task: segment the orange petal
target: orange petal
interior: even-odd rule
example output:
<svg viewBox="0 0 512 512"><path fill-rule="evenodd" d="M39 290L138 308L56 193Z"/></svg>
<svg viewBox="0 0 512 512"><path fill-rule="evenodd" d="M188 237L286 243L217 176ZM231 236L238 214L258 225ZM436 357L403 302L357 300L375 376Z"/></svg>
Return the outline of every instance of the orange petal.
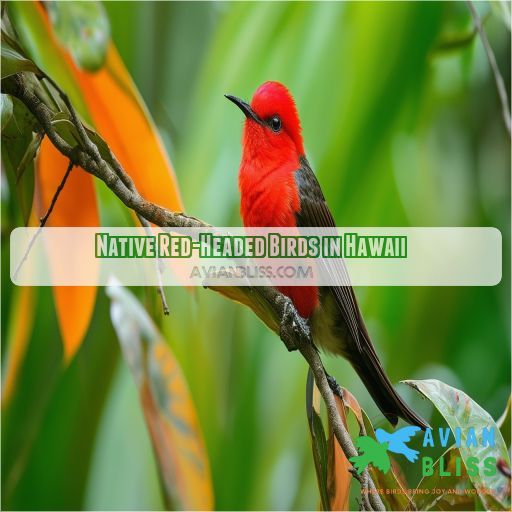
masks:
<svg viewBox="0 0 512 512"><path fill-rule="evenodd" d="M177 182L172 166L156 128L140 96L113 43L111 43L107 55L106 62L102 69L96 73L88 73L80 70L73 65L74 72L78 80L97 131L107 142L114 153L134 181L137 188L145 199L174 211L184 211Z"/></svg>
<svg viewBox="0 0 512 512"><path fill-rule="evenodd" d="M8 351L5 364L3 371L4 375L2 385L2 407L5 407L12 395L15 387L20 368L26 352L27 344L31 334L34 320L34 289L31 287L19 287L15 289L12 309L10 313L9 326L7 334L7 343Z"/></svg>
<svg viewBox="0 0 512 512"><path fill-rule="evenodd" d="M212 510L214 503L212 483L208 458L196 412L187 384L180 367L169 348L163 340L159 339L151 346L148 356L148 369L149 375L145 375L139 389L141 402L153 445L161 471L162 479L167 495L171 500L170 504L179 509L190 510ZM158 397L165 397L167 404L158 403Z"/></svg>
<svg viewBox="0 0 512 512"><path fill-rule="evenodd" d="M88 287L53 287L57 316L64 346L65 361L69 361L78 349L86 334L94 308L96 293L96 286ZM92 176L80 168L75 167L71 172L65 186L61 192L52 213L48 219L47 226L63 226L90 227L99 225L99 217L93 180ZM47 210L68 166L69 160L59 153L46 137L42 142L37 163L35 199L35 206L39 216L43 216ZM58 258L63 255L52 254L49 247L49 257L50 265L58 265Z"/></svg>

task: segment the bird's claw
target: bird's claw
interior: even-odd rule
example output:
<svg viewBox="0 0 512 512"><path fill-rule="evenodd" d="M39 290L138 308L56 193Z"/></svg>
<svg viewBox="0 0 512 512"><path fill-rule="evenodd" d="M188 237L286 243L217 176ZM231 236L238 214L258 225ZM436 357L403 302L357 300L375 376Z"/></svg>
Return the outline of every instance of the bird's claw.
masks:
<svg viewBox="0 0 512 512"><path fill-rule="evenodd" d="M284 306L283 313L280 323L280 329L279 334L281 339L289 351L293 351L298 349L296 341L301 340L309 339L310 335L310 330L307 321L299 315L291 300L287 299Z"/></svg>
<svg viewBox="0 0 512 512"><path fill-rule="evenodd" d="M334 377L326 373L326 378L328 382L329 386L336 397L337 396L343 400L343 391L342 389Z"/></svg>

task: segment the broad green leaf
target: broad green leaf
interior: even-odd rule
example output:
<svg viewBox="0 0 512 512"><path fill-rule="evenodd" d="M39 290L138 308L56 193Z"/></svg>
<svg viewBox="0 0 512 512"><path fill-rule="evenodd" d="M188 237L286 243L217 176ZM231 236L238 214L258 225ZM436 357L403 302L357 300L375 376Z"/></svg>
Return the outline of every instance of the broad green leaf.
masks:
<svg viewBox="0 0 512 512"><path fill-rule="evenodd" d="M56 34L60 42L67 48L76 64L81 68L92 72L96 71L102 67L105 61L107 48L110 40L110 24L102 4L97 1L74 1L70 2L47 2L49 16Z"/></svg>
<svg viewBox="0 0 512 512"><path fill-rule="evenodd" d="M12 100L10 96L5 94L1 94L1 129L4 130L7 125L12 117L13 111L13 104Z"/></svg>
<svg viewBox="0 0 512 512"><path fill-rule="evenodd" d="M497 463L501 458L510 466L510 458L500 430L491 416L465 393L444 383L437 380L408 380L404 382L428 398L439 411L453 431L458 427L462 432L462 441L459 450L467 469L468 458L475 457L480 463L480 471L476 474L469 474L470 478L485 507L491 510L510 509L510 481L497 470L492 476L482 469L482 462L488 458L494 458ZM487 444L483 447L480 442L476 448L472 443L468 447L465 438L469 428L473 428L479 440L483 429L494 428L494 446Z"/></svg>
<svg viewBox="0 0 512 512"><path fill-rule="evenodd" d="M1 77L2 79L13 74L25 71L35 72L39 77L43 75L38 67L34 64L26 54L15 38L10 21L5 12L2 17L1 28Z"/></svg>
<svg viewBox="0 0 512 512"><path fill-rule="evenodd" d="M418 491L415 495L415 504L419 510L472 510L474 507L474 495L470 493L466 493L463 491L473 488L461 459L460 451L456 447L452 446L446 450L440 458L433 464L433 474L430 476L423 477L417 487ZM450 476L441 476L439 470L442 463L444 472L452 474ZM459 491L458 495L453 491ZM433 488L437 491L432 492Z"/></svg>
<svg viewBox="0 0 512 512"><path fill-rule="evenodd" d="M108 315L108 302L104 296L94 318L94 329L88 339L83 352L65 369L62 364L62 353L51 288L33 288L35 303L21 303L18 327L12 326L17 336L30 325L28 316L22 311L31 311L34 315L32 332L25 355L22 359L9 403L2 405L2 475L4 479L2 489L2 510L84 510L84 492L90 477L91 454L96 441L97 424L105 409L105 399L110 389L113 371L116 367L119 357L115 336ZM3 363L12 364L10 356L3 358ZM112 503L105 502L103 508L112 508ZM118 474L111 474L110 478L117 479Z"/></svg>
<svg viewBox="0 0 512 512"><path fill-rule="evenodd" d="M5 44L4 39L2 37L1 54L1 78L4 78L20 72L27 71L39 73L37 66L33 62L22 55L19 52Z"/></svg>
<svg viewBox="0 0 512 512"><path fill-rule="evenodd" d="M175 509L196 509L209 510L213 508L213 495L208 458L194 405L186 382L179 365L167 344L142 306L131 293L122 287L112 283L108 288L107 293L111 300L111 318L127 363L131 370L138 388L142 408L158 462L168 504Z"/></svg>

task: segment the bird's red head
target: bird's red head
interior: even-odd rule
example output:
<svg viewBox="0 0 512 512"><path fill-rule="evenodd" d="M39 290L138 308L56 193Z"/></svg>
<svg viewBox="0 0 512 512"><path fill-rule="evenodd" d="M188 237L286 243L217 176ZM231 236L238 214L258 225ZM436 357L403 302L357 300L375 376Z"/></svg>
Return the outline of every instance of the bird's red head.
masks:
<svg viewBox="0 0 512 512"><path fill-rule="evenodd" d="M225 96L240 108L246 117L243 135L243 148L238 178L241 195L241 215L245 226L259 227L272 226L295 226L295 213L299 208L299 197L294 175L301 165L301 158L304 154L300 123L294 100L285 86L277 82L265 82L256 91L250 104L233 96Z"/></svg>
<svg viewBox="0 0 512 512"><path fill-rule="evenodd" d="M304 153L300 122L294 100L288 89L280 82L269 81L262 84L256 91L250 104L233 96L225 95L228 99L235 103L244 113L246 117L243 138L244 159L257 159L272 160L276 163L284 159L292 158L297 161Z"/></svg>

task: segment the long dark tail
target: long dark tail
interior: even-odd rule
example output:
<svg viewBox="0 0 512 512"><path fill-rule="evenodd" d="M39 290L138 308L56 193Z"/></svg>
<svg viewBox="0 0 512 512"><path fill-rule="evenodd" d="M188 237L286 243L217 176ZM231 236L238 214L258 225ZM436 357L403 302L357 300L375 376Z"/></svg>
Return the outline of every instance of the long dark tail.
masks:
<svg viewBox="0 0 512 512"><path fill-rule="evenodd" d="M430 426L407 405L401 397L395 390L389 379L385 373L367 333L362 332L361 349L363 350L357 354L352 354L351 361L352 365L365 385L379 409L392 425L396 425L399 417L411 424L418 426L424 430Z"/></svg>

